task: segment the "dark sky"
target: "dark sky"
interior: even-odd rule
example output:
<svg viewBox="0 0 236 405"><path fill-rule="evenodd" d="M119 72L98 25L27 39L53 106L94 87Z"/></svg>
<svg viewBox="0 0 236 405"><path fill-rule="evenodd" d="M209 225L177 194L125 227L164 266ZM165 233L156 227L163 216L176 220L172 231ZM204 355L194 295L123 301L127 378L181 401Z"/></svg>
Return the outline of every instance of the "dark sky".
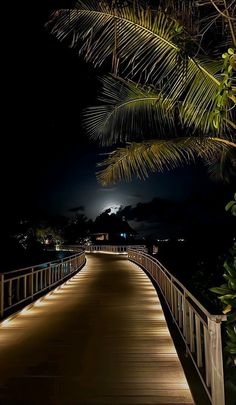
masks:
<svg viewBox="0 0 236 405"><path fill-rule="evenodd" d="M134 206L138 203L150 202L153 198L165 199L173 201L199 201L204 194L208 201L213 201L216 195L221 195L223 210L231 191L226 187L212 183L207 177L205 169L201 167L180 169L159 175L152 175L144 182L135 180L131 183L121 183L106 189L99 186L95 176L97 162L102 151L94 144L88 141L81 124L81 110L87 106L95 103L98 86L96 75L100 76L103 72L94 70L65 45L60 43L47 32L44 26L52 10L67 5L68 1L47 0L47 2L11 3L7 15L12 17L6 19L6 51L4 80L6 88L3 96L5 129L2 129L1 190L4 218L13 213L32 213L42 210L55 214L59 213L67 214L69 209L83 205L88 217L94 217L110 206ZM149 224L146 218L143 223Z"/></svg>

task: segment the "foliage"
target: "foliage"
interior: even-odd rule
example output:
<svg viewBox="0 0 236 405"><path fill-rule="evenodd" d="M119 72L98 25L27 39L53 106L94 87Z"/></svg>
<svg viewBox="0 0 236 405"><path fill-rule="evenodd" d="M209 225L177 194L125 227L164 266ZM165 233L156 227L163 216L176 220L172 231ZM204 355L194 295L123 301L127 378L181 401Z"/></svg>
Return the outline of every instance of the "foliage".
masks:
<svg viewBox="0 0 236 405"><path fill-rule="evenodd" d="M139 143L132 143L125 148L119 148L111 154L109 156L107 160L99 164L101 166L107 166L106 170L99 173L98 178L102 185L113 182L114 178L118 180L125 179L130 180L134 172L139 178L143 179L147 177L149 172L168 170L177 167L182 164L190 162L195 160L197 155L208 160L218 151L222 150L222 144L217 141L213 144L209 139L201 139L193 137L183 138L176 138L173 140L157 140Z"/></svg>
<svg viewBox="0 0 236 405"><path fill-rule="evenodd" d="M223 116L226 121L227 119L227 105L228 97L233 95L232 84L233 72L236 68L236 55L233 48L229 48L228 51L222 54L223 61L223 66L221 72L222 79L215 97L215 108L212 113L212 121L215 128L218 129L220 125L220 116Z"/></svg>
<svg viewBox="0 0 236 405"><path fill-rule="evenodd" d="M150 171L158 171L164 168L171 168L199 157L205 160L213 173L217 173L216 164L219 163L220 173L224 164L231 160L232 151L235 147L235 106L236 100L235 73L235 27L233 15L234 9L232 3L206 1L159 1L152 7L145 1L98 1L89 0L77 2L74 8L55 11L48 25L52 33L60 40L65 40L97 68L111 61L113 75L103 79L103 89L100 99L102 105L89 108L86 114L86 126L91 137L105 146L129 142L128 145L112 153L104 163L105 167L97 178L104 184L112 183L124 178L131 179L134 174L146 177Z"/></svg>
<svg viewBox="0 0 236 405"><path fill-rule="evenodd" d="M225 208L227 212L228 211L231 211L231 214L234 216L236 216L236 193L234 196L234 200L232 200L227 204Z"/></svg>
<svg viewBox="0 0 236 405"><path fill-rule="evenodd" d="M46 226L48 227L44 227L36 228L36 237L39 242L45 245L46 244L54 244L61 243L62 239L62 237L59 231L53 227L51 226Z"/></svg>
<svg viewBox="0 0 236 405"><path fill-rule="evenodd" d="M223 307L223 313L227 314L227 318L226 329L227 337L225 349L228 354L228 363L236 365L236 242L230 250L227 258L224 263L224 272L223 276L225 279L225 283L218 287L211 288L210 290L218 295ZM231 212L234 216L236 213L236 195L235 193L234 200L229 202L226 206L226 210Z"/></svg>
<svg viewBox="0 0 236 405"><path fill-rule="evenodd" d="M84 214L78 213L76 215L71 218L68 222L66 227L64 229L63 235L66 243L80 243L86 237L87 237L92 224L92 221L87 218Z"/></svg>

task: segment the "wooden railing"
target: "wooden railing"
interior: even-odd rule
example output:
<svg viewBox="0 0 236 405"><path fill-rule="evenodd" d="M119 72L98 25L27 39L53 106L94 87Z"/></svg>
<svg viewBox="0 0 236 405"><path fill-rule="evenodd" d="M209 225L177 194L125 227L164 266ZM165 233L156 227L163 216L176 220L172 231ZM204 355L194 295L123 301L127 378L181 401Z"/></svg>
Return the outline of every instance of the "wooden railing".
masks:
<svg viewBox="0 0 236 405"><path fill-rule="evenodd" d="M60 250L73 251L77 251L82 248L87 252L100 252L121 253L127 253L129 249L133 249L146 252L146 246L144 245L102 245L96 244L98 245L83 245L85 246L77 245L63 245L60 249Z"/></svg>
<svg viewBox="0 0 236 405"><path fill-rule="evenodd" d="M84 246L86 252L103 252L122 253L127 253L129 249L132 249L140 251L145 251L146 248L145 245L91 245L87 246Z"/></svg>
<svg viewBox="0 0 236 405"><path fill-rule="evenodd" d="M222 353L221 322L228 318L224 315L211 315L199 302L158 260L147 254L130 249L128 253L128 258L145 269L156 282L161 292L170 311L174 321L185 343L187 352L190 356L195 366L210 400L213 405L225 405L223 364Z"/></svg>
<svg viewBox="0 0 236 405"><path fill-rule="evenodd" d="M38 296L54 288L64 280L70 277L80 269L85 264L85 254L83 250L81 252L69 257L43 264L3 273L0 273L0 318L1 318L13 311L18 309L18 307L28 303L38 298Z"/></svg>

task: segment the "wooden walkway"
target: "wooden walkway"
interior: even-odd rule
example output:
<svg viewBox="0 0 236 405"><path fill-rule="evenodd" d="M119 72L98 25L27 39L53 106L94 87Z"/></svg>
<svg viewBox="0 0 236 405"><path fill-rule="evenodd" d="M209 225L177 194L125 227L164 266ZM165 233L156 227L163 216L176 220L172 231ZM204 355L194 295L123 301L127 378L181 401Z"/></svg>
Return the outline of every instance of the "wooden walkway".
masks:
<svg viewBox="0 0 236 405"><path fill-rule="evenodd" d="M8 323L4 323L0 328L0 404L45 405L90 405L94 404L109 405L150 404L189 405L194 403L184 374L169 333L160 303L155 290L147 276L135 265L131 263L123 256L103 254L87 255L87 263L80 273L54 292L28 310L24 310Z"/></svg>

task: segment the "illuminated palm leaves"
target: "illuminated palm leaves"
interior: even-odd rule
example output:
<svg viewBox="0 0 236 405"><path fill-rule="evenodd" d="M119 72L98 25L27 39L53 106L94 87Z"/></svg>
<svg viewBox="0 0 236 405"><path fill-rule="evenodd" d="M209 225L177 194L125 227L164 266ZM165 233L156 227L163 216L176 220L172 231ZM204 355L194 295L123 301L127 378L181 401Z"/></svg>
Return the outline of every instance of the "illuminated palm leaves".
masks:
<svg viewBox="0 0 236 405"><path fill-rule="evenodd" d="M223 133L226 127L224 120L220 119L219 127L217 131L212 124L212 111L214 110L216 102L215 97L217 91L219 87L219 83L218 80L212 78L219 77L219 62L209 61L201 61L201 69L196 73L190 64L188 70L188 75L193 77L186 96L183 99L181 110L181 119L184 124L191 127L195 130L201 130L205 134L210 132ZM202 69L205 69L205 74L202 73ZM229 107L231 103L229 99Z"/></svg>
<svg viewBox="0 0 236 405"><path fill-rule="evenodd" d="M68 10L60 10L54 13L52 32L60 40L68 39L71 43L72 47L78 48L80 53L85 53L86 60L90 60L96 65L101 65L107 58L111 57L115 49L117 54L117 58L123 66L123 70L129 75L143 75L144 71L146 75L159 79L160 72L164 76L176 67L174 62L178 48L171 40L175 33L175 29L178 25L164 14L160 12L154 17L149 9L145 10L139 7L134 8L133 6L116 8L109 6L108 2L88 1L85 3L79 1L74 9Z"/></svg>
<svg viewBox="0 0 236 405"><path fill-rule="evenodd" d="M157 136L166 136L167 130L171 130L172 136L175 132L175 119L174 121L175 110L171 105L170 101L164 97L161 93L158 94L152 87L142 86L136 84L132 82L110 76L102 79L103 87L102 95L99 100L105 103L104 105L88 108L85 114L85 124L89 133L91 138L99 141L103 145L110 145L120 142L125 142L129 140L151 138Z"/></svg>
<svg viewBox="0 0 236 405"><path fill-rule="evenodd" d="M89 61L97 67L107 61L112 62L114 77L105 78L103 82L103 95L101 101L106 104L89 108L86 113L86 125L91 138L99 140L102 145L156 138L168 139L164 141L159 140L150 144L146 142L119 149L110 156L104 164L109 166L98 177L104 183L122 178L129 178L133 172L144 178L148 170L161 170L165 167L174 167L181 162L191 159L196 155L210 159L213 155L219 153L219 146L212 136L222 137L233 135L226 131L229 120L233 122L232 114L236 98L231 90L228 95L225 105L225 115L218 114L219 121L216 129L213 124L214 114L217 104L216 95L220 92L222 78L221 73L222 64L220 59L210 60L206 58L196 58L181 48L181 34L184 30L177 21L160 10L154 12L147 7L143 8L135 2L99 1L88 0L84 2L79 1L74 9L55 12L49 25L53 34L60 40L65 40ZM189 138L175 138L175 125L177 120L184 130L188 129ZM123 79L115 77L119 74ZM199 133L201 140L199 144Z"/></svg>
<svg viewBox="0 0 236 405"><path fill-rule="evenodd" d="M207 113L214 105L213 96L217 92L220 81L220 75L221 63L216 61L214 63L207 61L201 62L191 57L182 57L181 50L175 42L181 28L177 22L160 11L154 13L148 8L130 6L119 8L109 6L107 2L101 2L87 1L86 3L78 2L74 10L60 10L54 14L52 32L61 40L67 39L71 45L85 55L85 59L93 62L95 66L100 65L108 59L114 59L114 51L116 63L115 71L119 68L120 72L124 77L144 83L149 82L157 88L161 88L168 99L172 99L174 103L180 99L183 103L184 122L189 122L196 127L204 125L206 130L210 129Z"/></svg>
<svg viewBox="0 0 236 405"><path fill-rule="evenodd" d="M97 176L102 185L108 185L124 179L128 181L135 175L142 179L148 178L148 173L158 171L169 170L195 160L198 156L209 161L215 156L216 152L220 153L226 149L226 145L219 140L214 140L207 138L202 139L193 137L187 138L179 138L167 140L156 140L139 143L133 143L125 148L119 148L115 151L109 154L108 158L97 166L106 167Z"/></svg>

